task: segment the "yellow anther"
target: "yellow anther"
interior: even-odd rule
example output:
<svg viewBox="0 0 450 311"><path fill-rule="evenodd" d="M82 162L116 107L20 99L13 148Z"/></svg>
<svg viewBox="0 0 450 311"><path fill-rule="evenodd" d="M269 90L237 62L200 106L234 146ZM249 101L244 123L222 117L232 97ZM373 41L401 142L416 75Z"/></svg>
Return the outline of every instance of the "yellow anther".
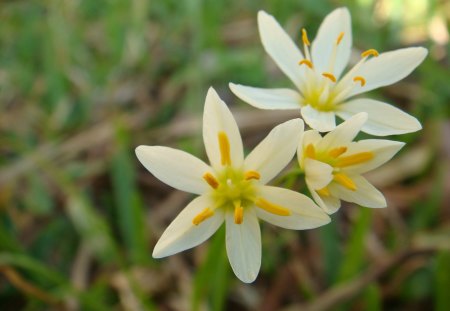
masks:
<svg viewBox="0 0 450 311"><path fill-rule="evenodd" d="M313 64L310 60L304 59L298 62L300 63L297 64L302 65L306 65L311 69L315 68L314 67Z"/></svg>
<svg viewBox="0 0 450 311"><path fill-rule="evenodd" d="M256 171L250 171L252 170L245 172L244 177L245 180L249 180L253 179L258 180L260 179L260 174Z"/></svg>
<svg viewBox="0 0 450 311"><path fill-rule="evenodd" d="M219 183L215 177L210 173L208 172L203 175L203 178L212 188L217 189L219 185Z"/></svg>
<svg viewBox="0 0 450 311"><path fill-rule="evenodd" d="M315 191L321 196L329 197L330 195L329 189L326 187L323 188Z"/></svg>
<svg viewBox="0 0 450 311"><path fill-rule="evenodd" d="M329 79L333 82L336 82L337 81L335 76L331 73L327 72L323 72L325 73L322 73L322 77L323 76Z"/></svg>
<svg viewBox="0 0 450 311"><path fill-rule="evenodd" d="M370 160L375 156L372 152L360 152L362 153L358 153L344 157L338 158L337 161L334 166L337 167L345 167L362 163L366 162Z"/></svg>
<svg viewBox="0 0 450 311"><path fill-rule="evenodd" d="M357 188L355 184L351 178L345 174L343 173L335 173L333 179L340 184L350 190L355 191Z"/></svg>
<svg viewBox="0 0 450 311"><path fill-rule="evenodd" d="M312 159L315 159L315 149L313 144L308 144L305 149L305 156Z"/></svg>
<svg viewBox="0 0 450 311"><path fill-rule="evenodd" d="M379 54L377 50L373 49L369 49L361 53L361 57L363 58L367 57L371 55L375 57L379 56Z"/></svg>
<svg viewBox="0 0 450 311"><path fill-rule="evenodd" d="M310 42L307 35L306 29L303 28L302 31L302 39L303 43L307 46L310 46Z"/></svg>
<svg viewBox="0 0 450 311"><path fill-rule="evenodd" d="M218 133L218 138L219 146L221 157L221 164L224 165L231 165L230 148L230 144L227 136L226 133L222 131Z"/></svg>
<svg viewBox="0 0 450 311"><path fill-rule="evenodd" d="M234 201L234 222L237 224L241 224L243 221L243 208L240 201L236 201L235 203Z"/></svg>
<svg viewBox="0 0 450 311"><path fill-rule="evenodd" d="M291 215L291 211L288 209L279 205L275 204L272 203L262 198L258 198L255 203L255 205L264 210L272 214L274 214L280 216L287 216Z"/></svg>
<svg viewBox="0 0 450 311"><path fill-rule="evenodd" d="M328 153L331 157L336 158L338 157L347 151L347 147L343 146L341 147L337 147L329 151Z"/></svg>
<svg viewBox="0 0 450 311"><path fill-rule="evenodd" d="M363 87L366 83L365 77L364 79L362 76L357 76L353 78L353 81L356 82L360 82L361 87Z"/></svg>
<svg viewBox="0 0 450 311"><path fill-rule="evenodd" d="M341 32L338 36L336 41L336 45L339 45L342 40L344 36L344 32Z"/></svg>
<svg viewBox="0 0 450 311"><path fill-rule="evenodd" d="M208 218L210 218L214 213L211 209L207 208L205 208L202 212L195 216L192 221L194 225L198 225L202 222Z"/></svg>

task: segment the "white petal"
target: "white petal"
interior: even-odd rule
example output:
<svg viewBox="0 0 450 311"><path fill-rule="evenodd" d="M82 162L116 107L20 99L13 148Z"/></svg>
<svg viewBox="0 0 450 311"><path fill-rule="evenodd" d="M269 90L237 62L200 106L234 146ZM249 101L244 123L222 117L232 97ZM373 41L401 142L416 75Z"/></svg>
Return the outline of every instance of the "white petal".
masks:
<svg viewBox="0 0 450 311"><path fill-rule="evenodd" d="M336 126L335 120L335 116L334 112L330 111L326 112L316 110L311 105L307 105L301 108L301 113L305 123L309 125L313 129L317 130L320 132L327 132L333 130Z"/></svg>
<svg viewBox="0 0 450 311"><path fill-rule="evenodd" d="M336 51L336 58L333 73L338 78L348 63L350 57L352 41L351 22L351 18L347 8L338 8L329 14L322 23L319 29L315 40L313 41L311 50L313 62L315 67L318 72L330 72L330 62L337 39L340 33L343 31L344 35Z"/></svg>
<svg viewBox="0 0 450 311"><path fill-rule="evenodd" d="M238 84L229 83L229 87L234 94L242 100L255 107L262 109L277 110L275 109L286 110L300 109L301 95L295 91L288 89L268 89L251 87Z"/></svg>
<svg viewBox="0 0 450 311"><path fill-rule="evenodd" d="M347 120L336 127L336 129L330 132L324 136L317 146L318 150L328 150L336 147L345 146L351 142L357 135L364 123L367 119L367 113L360 113L353 116Z"/></svg>
<svg viewBox="0 0 450 311"><path fill-rule="evenodd" d="M199 159L186 152L168 147L158 146L138 146L135 151L138 159L145 167L149 171L156 177L165 183L177 189L188 192L198 194L202 194L209 190L209 187L202 177L206 172L212 171L212 168Z"/></svg>
<svg viewBox="0 0 450 311"><path fill-rule="evenodd" d="M331 214L335 213L340 207L341 205L341 200L338 198L331 196L320 196L316 191L309 187L308 187L312 196L315 201L326 213Z"/></svg>
<svg viewBox="0 0 450 311"><path fill-rule="evenodd" d="M302 81L303 71L297 63L304 58L302 54L290 37L286 33L273 16L270 15L263 11L258 11L258 26L261 39L264 48L278 66L291 80L296 86L300 85Z"/></svg>
<svg viewBox="0 0 450 311"><path fill-rule="evenodd" d="M244 165L245 170L253 170L259 172L260 176L260 183L264 184L268 182L273 178L291 161L294 156L302 134L304 126L302 119L293 119L275 127L263 141L249 154L245 160Z"/></svg>
<svg viewBox="0 0 450 311"><path fill-rule="evenodd" d="M258 217L274 225L289 229L299 230L316 228L330 222L329 216L324 213L311 199L304 195L291 190L276 187L262 186L259 193L261 197L270 202L281 206L290 210L292 215L286 216L279 216L268 212L260 208L256 207Z"/></svg>
<svg viewBox="0 0 450 311"><path fill-rule="evenodd" d="M297 149L297 157L299 164L302 169L304 169L304 159L303 150L307 145L312 144L314 147L322 138L322 137L318 131L314 130L309 130L305 132L304 133L300 138L300 142Z"/></svg>
<svg viewBox="0 0 450 311"><path fill-rule="evenodd" d="M373 57L363 64L361 66L354 75L357 76L362 76L366 82L365 86L361 87L355 87L348 97L384 86L392 84L406 77L422 62L428 53L426 49L421 47L411 47L388 52L380 54L378 57Z"/></svg>
<svg viewBox="0 0 450 311"><path fill-rule="evenodd" d="M370 152L374 154L374 157L370 160L366 162L359 164L346 167L341 170L354 174L355 173L361 174L367 172L376 168L389 161L406 143L388 140L367 139L369 140L364 140L347 145L348 149L342 156L350 156L350 155L362 152Z"/></svg>
<svg viewBox="0 0 450 311"><path fill-rule="evenodd" d="M378 208L386 207L386 201L382 193L378 190L372 185L363 177L358 175L350 175L349 177L353 180L358 190L353 191L335 182L331 183L328 187L332 195L341 199L345 201L352 202L365 207Z"/></svg>
<svg viewBox="0 0 450 311"><path fill-rule="evenodd" d="M229 260L232 268L236 276L242 281L249 284L255 280L259 272L261 264L261 237L259 223L254 211L252 208L246 208L244 211L243 223L239 224L235 224L233 211L228 211L226 215L226 247Z"/></svg>
<svg viewBox="0 0 450 311"><path fill-rule="evenodd" d="M332 173L334 168L328 164L313 159L307 158L304 161L305 177L307 185L312 188L316 190L321 189L328 185L332 181L333 177Z"/></svg>
<svg viewBox="0 0 450 311"><path fill-rule="evenodd" d="M419 131L422 127L419 121L414 117L391 105L379 101L362 98L353 100L338 106L336 113L341 118L346 119L355 114L360 112L364 112L368 113L368 120L363 126L361 130L367 133L378 136L396 135Z"/></svg>
<svg viewBox="0 0 450 311"><path fill-rule="evenodd" d="M208 91L205 102L203 118L203 137L206 151L211 164L215 169L219 169L222 167L221 162L221 157L218 138L219 132L225 132L228 138L230 146L230 153L232 166L236 167L240 167L243 163L244 158L242 141L238 127L234 118L227 106L220 98L214 89L211 87Z"/></svg>
<svg viewBox="0 0 450 311"><path fill-rule="evenodd" d="M198 197L188 204L174 220L165 231L155 246L152 256L155 258L160 258L168 256L196 246L208 239L220 226L224 220L224 215L221 209L217 209L214 214L214 215L197 225L192 224L193 219L206 208L212 208L213 201L206 195Z"/></svg>

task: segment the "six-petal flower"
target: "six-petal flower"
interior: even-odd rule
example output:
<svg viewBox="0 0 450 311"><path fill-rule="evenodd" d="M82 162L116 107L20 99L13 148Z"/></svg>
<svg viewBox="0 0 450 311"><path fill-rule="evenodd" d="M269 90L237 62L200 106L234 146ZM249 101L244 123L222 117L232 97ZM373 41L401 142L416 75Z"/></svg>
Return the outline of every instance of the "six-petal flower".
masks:
<svg viewBox="0 0 450 311"><path fill-rule="evenodd" d="M163 146L140 146L136 148L137 157L146 168L156 177L175 188L200 195L185 207L165 231L154 248L153 257L158 258L168 256L193 247L208 239L220 226L225 220L226 226L226 247L229 260L235 274L244 282L254 281L260 269L261 257L261 239L258 218L278 226L290 229L309 229L321 226L329 222L330 218L311 199L294 191L265 185L279 173L294 157L300 136L303 132L303 122L299 119L290 120L274 128L264 140L245 158L242 142L238 127L230 111L214 90L210 88L206 97L203 120L203 136L206 150L211 166L185 152Z"/></svg>
<svg viewBox="0 0 450 311"><path fill-rule="evenodd" d="M351 97L384 86L392 84L404 78L425 59L427 49L420 47L405 48L380 54L373 48L361 53L361 60L341 78L343 71L349 62L352 42L350 15L346 8L340 8L327 15L320 27L316 38L311 45L306 30L302 29L302 39L304 47L304 55L298 48L273 17L263 11L258 12L258 25L262 43L266 51L281 69L298 88L298 92L290 89L264 89L230 83L230 88L235 95L253 106L264 109L299 109L304 120L310 127L321 132L327 132L336 128L335 115L345 120L359 112L368 112L368 119L361 131L378 136L409 133L421 129L420 123L412 116L389 104L374 100L363 98L347 101Z"/></svg>

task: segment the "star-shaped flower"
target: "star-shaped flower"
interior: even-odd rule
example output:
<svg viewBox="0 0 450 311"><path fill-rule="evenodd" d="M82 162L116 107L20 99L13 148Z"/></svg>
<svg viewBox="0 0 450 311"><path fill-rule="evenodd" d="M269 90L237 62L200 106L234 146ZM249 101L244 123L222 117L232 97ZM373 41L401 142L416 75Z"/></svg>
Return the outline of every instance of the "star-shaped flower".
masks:
<svg viewBox="0 0 450 311"><path fill-rule="evenodd" d="M404 143L389 140L373 139L362 140L357 142L352 142L368 118L366 113L358 113L345 121L323 137L315 130L305 131L297 151L297 155L300 166L304 171L307 186L317 204L330 214L336 212L339 208L342 200L373 208L386 207L386 202L383 194L372 185L361 175L380 166L389 160L403 147Z"/></svg>
<svg viewBox="0 0 450 311"><path fill-rule="evenodd" d="M211 166L185 152L163 146L139 146L136 150L137 157L148 170L159 179L177 189L200 195L187 205L164 232L154 248L153 257L159 258L171 255L198 245L210 237L225 220L226 226L226 249L231 266L238 278L245 282L253 282L259 272L261 261L261 240L258 218L278 226L290 229L307 229L319 227L329 222L329 216L325 213L308 197L290 190L264 185L279 173L294 157L300 137L303 132L303 122L299 119L290 120L274 128L269 134L248 156L244 158L243 146L238 127L230 111L214 90L210 88L206 98L203 119L203 137L206 150Z"/></svg>
<svg viewBox="0 0 450 311"><path fill-rule="evenodd" d="M299 109L305 122L312 128L322 132L327 132L336 128L335 115L345 120L359 112L368 112L368 120L361 131L380 136L408 133L421 129L421 125L415 118L393 106L379 101L363 98L347 100L351 97L384 86L392 84L404 78L424 60L428 50L421 47L410 47L380 54L374 48L361 53L361 60L341 77L343 72L349 61L352 43L351 22L350 14L346 8L339 8L328 15L320 26L316 39L310 44L306 31L302 30L304 55L272 16L262 11L258 12L258 26L262 43L266 51L280 68L296 86L298 91L287 89L262 89L230 83L230 87L234 94L253 106L264 109Z"/></svg>

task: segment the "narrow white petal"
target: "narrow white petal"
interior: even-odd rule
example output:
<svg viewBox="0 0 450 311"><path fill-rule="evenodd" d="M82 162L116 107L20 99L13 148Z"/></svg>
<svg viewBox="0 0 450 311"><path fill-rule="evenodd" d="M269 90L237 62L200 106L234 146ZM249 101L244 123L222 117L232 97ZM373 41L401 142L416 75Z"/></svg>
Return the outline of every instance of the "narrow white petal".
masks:
<svg viewBox="0 0 450 311"><path fill-rule="evenodd" d="M165 183L177 189L188 192L198 194L202 194L209 190L208 185L201 177L207 172L211 172L212 168L199 159L186 152L168 147L158 146L142 146L137 147L135 151L138 159L145 167L149 171L156 177Z"/></svg>
<svg viewBox="0 0 450 311"><path fill-rule="evenodd" d="M341 199L345 201L352 202L365 207L375 208L379 208L386 207L386 201L382 193L378 190L372 185L363 177L359 175L350 175L349 177L353 180L358 190L354 191L350 190L343 186L335 182L331 183L328 187L332 195Z"/></svg>
<svg viewBox="0 0 450 311"><path fill-rule="evenodd" d="M357 135L360 130L367 119L367 113L360 113L353 116L347 120L336 127L336 129L326 134L317 146L319 150L326 150L331 149L336 147L345 146L351 142Z"/></svg>
<svg viewBox="0 0 450 311"><path fill-rule="evenodd" d="M252 208L246 208L244 211L243 223L239 224L235 224L233 211L228 211L226 215L226 248L230 264L236 276L242 281L249 284L255 280L259 272L261 264L261 237L259 224L255 212Z"/></svg>
<svg viewBox="0 0 450 311"><path fill-rule="evenodd" d="M311 105L306 105L301 108L301 113L305 123L309 125L313 129L317 130L320 132L328 132L332 130L336 127L335 118L335 114L331 111L325 112L316 110Z"/></svg>
<svg viewBox="0 0 450 311"><path fill-rule="evenodd" d="M268 212L260 208L256 207L258 217L274 225L289 229L299 230L316 228L330 222L329 216L322 211L311 199L304 195L294 191L282 188L266 186L260 187L260 193L261 197L270 202L278 205L290 210L292 215L286 216L279 216Z"/></svg>
<svg viewBox="0 0 450 311"><path fill-rule="evenodd" d="M350 166L343 168L344 171L353 174L357 173L360 174L367 172L376 168L382 165L391 159L406 143L388 140L369 139L351 143L352 144L347 145L348 148L346 152L343 156L349 156L353 154L364 152L369 152L373 153L374 157L370 160L359 164Z"/></svg>
<svg viewBox="0 0 450 311"><path fill-rule="evenodd" d="M222 101L214 89L211 87L208 91L205 102L203 118L203 137L206 151L211 164L214 168L219 169L221 168L221 158L218 137L219 132L225 132L229 141L232 166L237 167L242 166L244 157L242 141L238 127L234 118L226 104Z"/></svg>
<svg viewBox="0 0 450 311"><path fill-rule="evenodd" d="M289 110L300 109L301 95L297 92L290 89L268 89L251 87L238 84L229 83L229 87L234 94L242 100L255 107L262 109L277 110L277 109L284 110Z"/></svg>
<svg viewBox="0 0 450 311"><path fill-rule="evenodd" d="M314 146L322 139L322 137L318 131L314 130L309 130L304 132L300 139L300 142L297 149L297 157L299 164L302 169L304 169L304 158L303 151L306 146L310 144Z"/></svg>
<svg viewBox="0 0 450 311"><path fill-rule="evenodd" d="M340 118L347 119L356 113L363 112L368 113L368 120L363 126L361 130L367 133L378 136L396 135L419 131L422 127L419 121L414 117L391 105L371 99L362 98L353 100L338 106L336 113Z"/></svg>
<svg viewBox="0 0 450 311"><path fill-rule="evenodd" d="M360 94L380 87L392 84L408 76L425 58L428 52L424 47L411 47L388 52L380 54L378 57L373 57L363 64L361 66L353 75L364 77L366 84L361 87L355 87L352 91L349 96Z"/></svg>
<svg viewBox="0 0 450 311"><path fill-rule="evenodd" d="M331 196L321 196L314 190L310 187L308 187L309 190L313 198L318 205L328 214L332 214L336 212L340 207L341 205L341 201L340 199L330 195Z"/></svg>
<svg viewBox="0 0 450 311"><path fill-rule="evenodd" d="M275 127L263 141L249 154L245 160L244 165L245 170L253 170L259 172L260 176L260 183L265 184L275 177L292 159L294 156L302 134L303 132L304 124L301 119L293 119Z"/></svg>
<svg viewBox="0 0 450 311"><path fill-rule="evenodd" d="M307 185L312 188L316 190L322 189L326 186L332 181L333 177L332 173L334 168L328 164L313 159L307 158L304 161L305 177Z"/></svg>
<svg viewBox="0 0 450 311"><path fill-rule="evenodd" d="M316 38L312 44L312 57L314 65L317 71L322 72L333 72L336 77L339 77L348 63L350 57L352 41L351 22L350 14L347 8L338 8L326 16L319 29ZM336 57L334 71L330 71L330 61L332 57L334 46L341 31L344 35L336 51Z"/></svg>
<svg viewBox="0 0 450 311"><path fill-rule="evenodd" d="M193 225L193 219L206 208L212 208L213 201L206 195L198 197L188 204L174 220L164 232L155 247L152 256L155 258L162 258L194 247L200 244L209 238L220 226L224 220L224 215L221 209L216 210L213 215L197 225Z"/></svg>
<svg viewBox="0 0 450 311"><path fill-rule="evenodd" d="M303 75L303 71L297 63L304 58L301 52L292 40L286 33L273 16L270 15L263 11L258 11L258 26L261 39L264 48L278 66L291 80L296 86L301 84Z"/></svg>

